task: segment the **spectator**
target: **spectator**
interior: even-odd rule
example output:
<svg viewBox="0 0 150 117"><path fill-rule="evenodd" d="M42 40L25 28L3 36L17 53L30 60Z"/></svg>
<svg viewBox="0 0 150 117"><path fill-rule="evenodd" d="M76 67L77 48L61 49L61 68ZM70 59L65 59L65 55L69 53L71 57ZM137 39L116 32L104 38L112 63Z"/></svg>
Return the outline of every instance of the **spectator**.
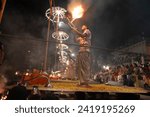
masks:
<svg viewBox="0 0 150 117"><path fill-rule="evenodd" d="M41 93L38 88L37 86L34 86L32 91L31 92L31 93L28 97L27 99L30 100L41 100L42 99L41 94Z"/></svg>
<svg viewBox="0 0 150 117"><path fill-rule="evenodd" d="M14 87L9 91L8 100L26 100L27 96L27 91L26 87L23 86L19 84L20 85L18 85Z"/></svg>

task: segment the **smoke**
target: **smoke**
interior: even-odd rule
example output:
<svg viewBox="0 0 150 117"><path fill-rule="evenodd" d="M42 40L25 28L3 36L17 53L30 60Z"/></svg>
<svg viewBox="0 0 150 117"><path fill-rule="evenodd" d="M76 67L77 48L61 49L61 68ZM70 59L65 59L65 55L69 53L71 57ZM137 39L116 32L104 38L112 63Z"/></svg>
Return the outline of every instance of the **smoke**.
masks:
<svg viewBox="0 0 150 117"><path fill-rule="evenodd" d="M13 66L13 69L26 69L30 66L28 65L34 65L34 66L39 63L40 63L40 60L41 62L43 52L41 51L43 50L42 47L44 44L32 37L28 34L29 38L28 36L26 39L23 37L18 37L20 38L14 37L16 38L11 38L10 40L6 39L5 42L5 46L8 48L5 48L5 59L7 62L9 64Z"/></svg>
<svg viewBox="0 0 150 117"><path fill-rule="evenodd" d="M0 72L6 74L10 73L8 71L16 72L15 71L15 70L19 70L24 71L27 69L34 68L41 69L44 58L44 54L45 42L46 38L45 37L46 33L47 21L45 17L45 9L48 8L44 5L48 3L48 1L42 2L41 3L42 8L41 6L40 8L38 4L37 7L36 5L28 0L29 1L22 1L24 0L19 1L13 0L15 1L8 1L5 10L4 14L4 18L2 22L2 34L7 34L10 36L0 36L0 38L4 44L5 48L5 58L4 63L1 67ZM30 7L34 7L34 4L36 8L32 8ZM19 6L23 3L22 7ZM36 3L38 1L32 1ZM28 3L30 2L31 4Z"/></svg>

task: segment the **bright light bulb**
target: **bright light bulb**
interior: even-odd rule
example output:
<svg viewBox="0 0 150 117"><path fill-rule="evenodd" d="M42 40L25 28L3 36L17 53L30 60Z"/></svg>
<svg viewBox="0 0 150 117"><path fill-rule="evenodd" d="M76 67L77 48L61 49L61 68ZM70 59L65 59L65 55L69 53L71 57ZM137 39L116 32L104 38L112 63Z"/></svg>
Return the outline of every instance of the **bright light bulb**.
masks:
<svg viewBox="0 0 150 117"><path fill-rule="evenodd" d="M63 22L59 22L58 25L60 27L64 26L63 25Z"/></svg>
<svg viewBox="0 0 150 117"><path fill-rule="evenodd" d="M70 56L75 57L75 54L73 53L70 54L72 55Z"/></svg>

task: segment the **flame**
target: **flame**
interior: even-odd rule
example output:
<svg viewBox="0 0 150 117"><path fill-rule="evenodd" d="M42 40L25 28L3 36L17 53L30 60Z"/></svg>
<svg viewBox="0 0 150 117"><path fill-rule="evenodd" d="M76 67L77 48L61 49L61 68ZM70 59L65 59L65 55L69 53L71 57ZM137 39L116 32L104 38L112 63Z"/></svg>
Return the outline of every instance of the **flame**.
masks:
<svg viewBox="0 0 150 117"><path fill-rule="evenodd" d="M77 19L82 17L84 13L84 10L82 6L80 5L76 7L71 11L73 19Z"/></svg>

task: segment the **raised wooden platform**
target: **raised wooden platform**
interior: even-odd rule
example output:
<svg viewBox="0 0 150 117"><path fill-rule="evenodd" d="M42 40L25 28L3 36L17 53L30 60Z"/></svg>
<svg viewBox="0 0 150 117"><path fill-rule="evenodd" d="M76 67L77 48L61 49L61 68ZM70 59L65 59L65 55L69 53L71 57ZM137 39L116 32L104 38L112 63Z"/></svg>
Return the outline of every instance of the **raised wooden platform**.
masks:
<svg viewBox="0 0 150 117"><path fill-rule="evenodd" d="M102 84L90 84L91 87L90 88L82 87L77 86L77 82L75 81L54 81L50 83L52 84L50 85L54 86L51 88L45 87L40 85L38 86L39 90L48 91L63 92L101 92L116 93L150 93L150 91L146 90L142 88L131 87L121 86L113 86ZM33 86L28 86L27 88L28 90L32 90Z"/></svg>

